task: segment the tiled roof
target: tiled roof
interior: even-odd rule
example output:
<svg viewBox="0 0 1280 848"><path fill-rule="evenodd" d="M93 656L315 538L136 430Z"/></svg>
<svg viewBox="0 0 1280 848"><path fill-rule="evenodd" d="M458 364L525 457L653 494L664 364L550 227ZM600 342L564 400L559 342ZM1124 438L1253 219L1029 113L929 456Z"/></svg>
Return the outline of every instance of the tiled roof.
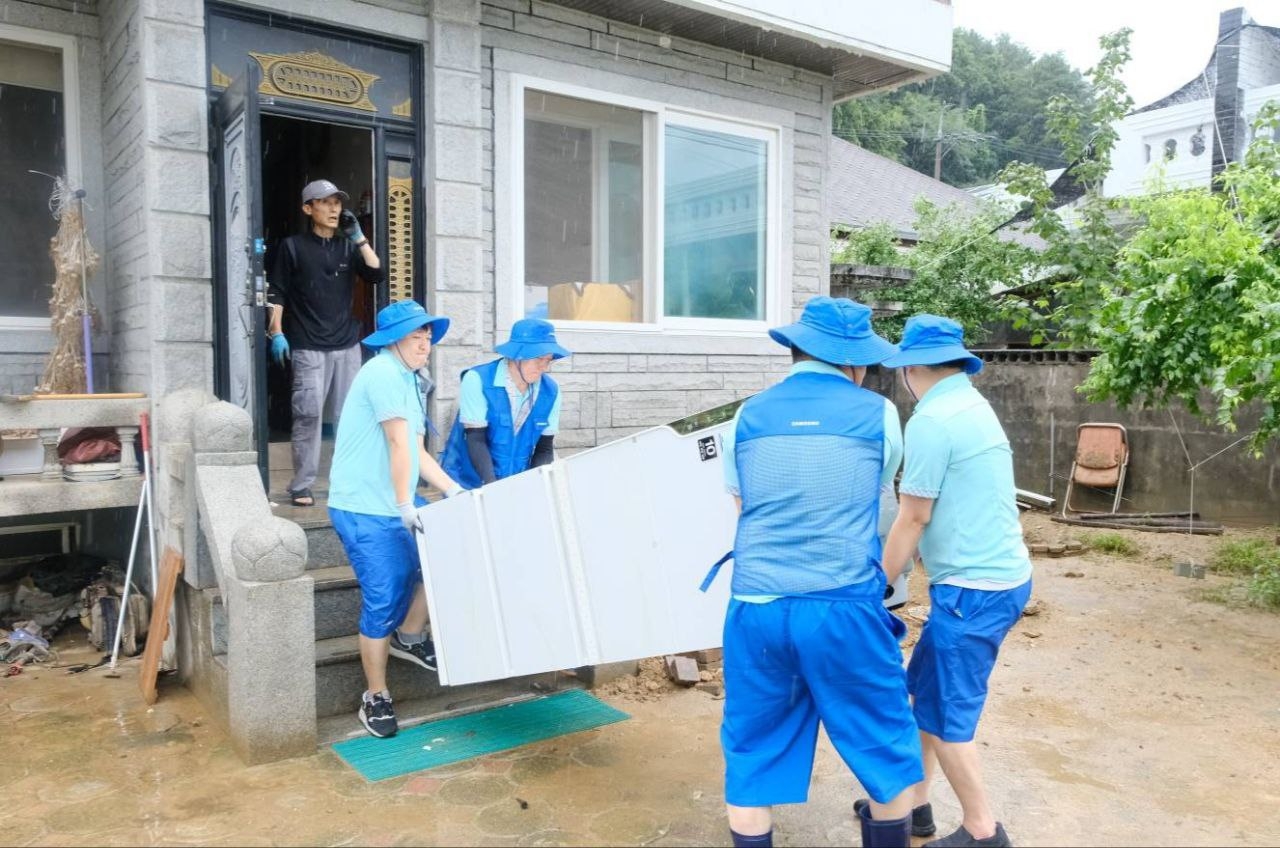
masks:
<svg viewBox="0 0 1280 848"><path fill-rule="evenodd" d="M1214 89L1217 83L1217 47L1216 45L1202 73L1173 92L1153 102L1133 110L1130 114L1136 114L1196 101L1214 98ZM1273 41L1280 45L1280 28L1260 25L1251 22L1244 24L1244 28L1254 28L1266 34Z"/></svg>
<svg viewBox="0 0 1280 848"><path fill-rule="evenodd" d="M938 206L952 205L973 213L980 211L983 202L968 192L934 179L911 168L831 135L829 145L827 190L826 194L827 216L831 226L859 228L886 221L903 239L914 240L916 215L914 204L922 196ZM1037 237L1012 232L1006 237L1030 244L1043 244Z"/></svg>

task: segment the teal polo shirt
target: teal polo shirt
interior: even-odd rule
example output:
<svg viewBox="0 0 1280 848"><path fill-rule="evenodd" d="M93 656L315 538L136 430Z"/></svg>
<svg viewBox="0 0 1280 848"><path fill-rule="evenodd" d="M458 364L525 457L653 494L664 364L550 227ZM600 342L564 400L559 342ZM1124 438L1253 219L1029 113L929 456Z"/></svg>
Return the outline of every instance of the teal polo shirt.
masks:
<svg viewBox="0 0 1280 848"><path fill-rule="evenodd" d="M391 517L399 517L390 470L389 450L381 423L402 418L407 422L410 439L411 471L411 494L416 491L419 474L419 444L425 431L425 406L416 374L404 366L389 350L385 348L361 367L351 386L339 418L330 477L329 506L350 512Z"/></svg>
<svg viewBox="0 0 1280 848"><path fill-rule="evenodd" d="M932 515L918 546L931 583L991 590L1013 588L1029 580L1032 569L1019 521L1010 444L992 408L964 374L957 374L937 382L919 401L905 428L905 465L899 493L934 500Z"/></svg>

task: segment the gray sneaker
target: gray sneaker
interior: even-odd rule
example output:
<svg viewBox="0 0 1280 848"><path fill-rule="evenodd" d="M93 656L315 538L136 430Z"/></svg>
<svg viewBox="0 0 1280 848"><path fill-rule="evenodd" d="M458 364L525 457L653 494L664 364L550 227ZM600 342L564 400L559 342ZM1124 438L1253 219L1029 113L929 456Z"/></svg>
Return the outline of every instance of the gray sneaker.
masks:
<svg viewBox="0 0 1280 848"><path fill-rule="evenodd" d="M394 736L398 731L398 724L393 706L390 698L380 693L364 696L358 712L359 719L369 733L375 737L384 738Z"/></svg>
<svg viewBox="0 0 1280 848"><path fill-rule="evenodd" d="M423 641L412 645L408 645L401 641L396 631L390 636L389 653L393 656L411 662L431 671L437 671L436 655L433 642L429 637Z"/></svg>

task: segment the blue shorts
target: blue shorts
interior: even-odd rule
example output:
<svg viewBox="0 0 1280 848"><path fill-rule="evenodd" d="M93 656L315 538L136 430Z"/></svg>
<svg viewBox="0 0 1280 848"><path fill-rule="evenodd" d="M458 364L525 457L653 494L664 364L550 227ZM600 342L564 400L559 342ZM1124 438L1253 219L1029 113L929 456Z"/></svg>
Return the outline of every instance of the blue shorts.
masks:
<svg viewBox="0 0 1280 848"><path fill-rule="evenodd" d="M988 679L994 667L999 647L1029 599L1032 585L1029 581L1012 589L992 591L937 584L930 586L931 611L908 665L908 685L914 700L915 717L920 729L947 742L972 741L986 699Z"/></svg>
<svg viewBox="0 0 1280 848"><path fill-rule="evenodd" d="M405 528L399 518L356 513L330 507L329 514L357 578L361 592L360 634L370 638L383 638L388 636L402 623L411 603L416 586L423 580L417 546L410 531Z"/></svg>
<svg viewBox="0 0 1280 848"><path fill-rule="evenodd" d="M763 604L731 600L724 629L724 668L726 692L721 738L726 764L726 803L749 808L806 801L820 720L837 751L872 798L883 804L923 778L920 741L910 708L898 639L906 631L901 622L882 608L884 581L871 581L869 597L859 600L822 600L788 596Z"/></svg>

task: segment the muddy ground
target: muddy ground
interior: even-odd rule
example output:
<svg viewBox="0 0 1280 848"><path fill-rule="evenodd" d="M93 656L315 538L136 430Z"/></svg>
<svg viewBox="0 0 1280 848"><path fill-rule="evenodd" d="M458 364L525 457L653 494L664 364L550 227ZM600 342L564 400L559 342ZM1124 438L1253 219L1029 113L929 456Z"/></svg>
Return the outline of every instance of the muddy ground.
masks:
<svg viewBox="0 0 1280 848"><path fill-rule="evenodd" d="M72 677L57 669L32 669L0 683L0 798L0 843L20 845L174 844L185 845L591 844L674 845L726 844L717 730L721 706L713 687L677 691L652 670L638 682L605 689L604 698L632 715L630 721L441 769L370 784L327 751L285 763L244 769L196 701L182 689L166 688L154 709L140 705L132 661L121 679L104 678L101 669ZM1205 562L1219 539L1130 533L1141 552L1129 559L1096 554L1036 560L1036 615L1023 618L1006 643L979 738L997 813L1019 845L1280 845L1280 614L1205 600L1228 579L1174 577L1171 563L1185 557ZM859 793L854 781L823 739L808 804L776 811L778 845L852 845L858 839L848 804ZM1064 541L1090 534L1033 516L1024 519L1029 540ZM958 823L958 807L942 783L934 791L936 816L946 832ZM926 611L923 580L916 580L906 614L913 638ZM63 663L96 658L69 635L60 640ZM1229 533L1274 538L1275 530Z"/></svg>

